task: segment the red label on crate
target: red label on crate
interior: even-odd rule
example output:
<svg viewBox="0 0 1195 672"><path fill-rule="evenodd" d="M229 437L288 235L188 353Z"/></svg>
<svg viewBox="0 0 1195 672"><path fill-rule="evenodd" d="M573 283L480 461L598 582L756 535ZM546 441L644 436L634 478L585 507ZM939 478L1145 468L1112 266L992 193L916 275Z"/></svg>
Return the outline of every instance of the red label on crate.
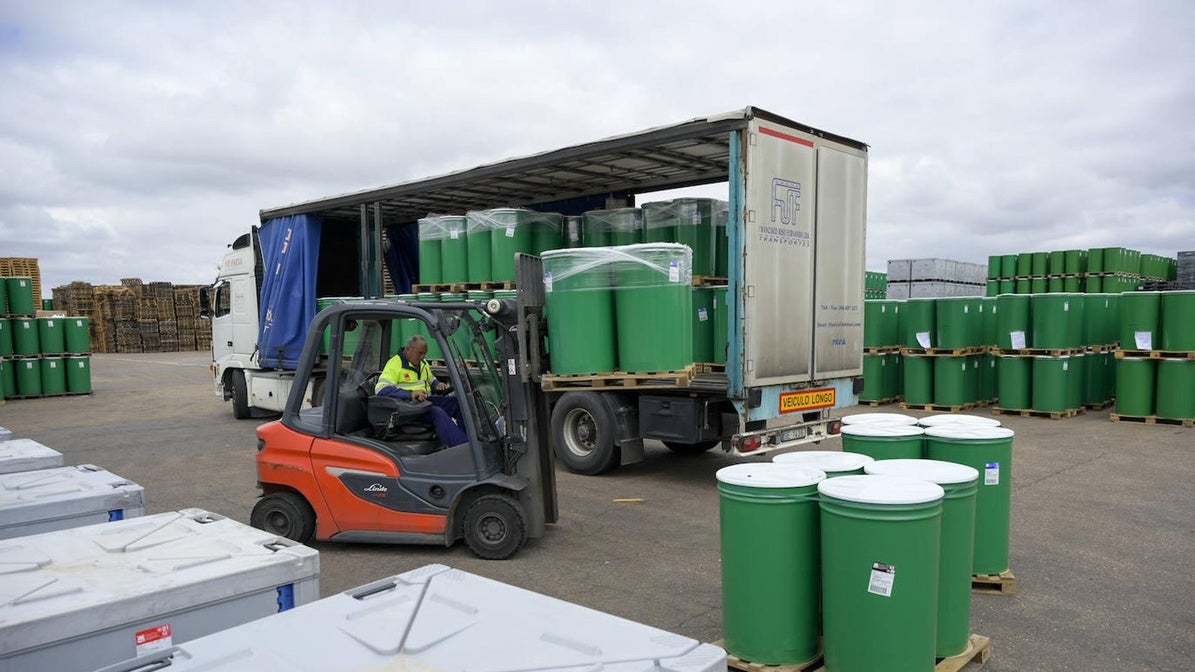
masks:
<svg viewBox="0 0 1195 672"><path fill-rule="evenodd" d="M135 633L136 655L141 656L146 655L167 649L172 646L172 629L170 624L164 624Z"/></svg>

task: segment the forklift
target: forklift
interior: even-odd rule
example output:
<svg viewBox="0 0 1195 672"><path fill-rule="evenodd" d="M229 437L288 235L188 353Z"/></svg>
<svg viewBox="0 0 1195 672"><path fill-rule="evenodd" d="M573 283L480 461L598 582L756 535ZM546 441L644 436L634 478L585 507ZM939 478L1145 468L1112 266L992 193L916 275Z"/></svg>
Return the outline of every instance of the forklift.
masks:
<svg viewBox="0 0 1195 672"><path fill-rule="evenodd" d="M542 339L542 295L533 282L517 301L493 299L480 302L416 303L394 300L373 300L335 304L319 313L310 326L282 418L259 427L256 466L261 496L249 519L254 527L300 542L325 541L452 545L460 539L480 558L505 560L517 553L529 538L539 538L558 515L553 453L548 444L549 409L543 392L528 374L530 356L539 356ZM447 447L422 420L430 403L399 400L374 394L379 373L411 333L418 333L437 346L441 357L430 360L438 378L448 383L460 404L469 442ZM520 272L539 273L537 258L520 259Z"/></svg>

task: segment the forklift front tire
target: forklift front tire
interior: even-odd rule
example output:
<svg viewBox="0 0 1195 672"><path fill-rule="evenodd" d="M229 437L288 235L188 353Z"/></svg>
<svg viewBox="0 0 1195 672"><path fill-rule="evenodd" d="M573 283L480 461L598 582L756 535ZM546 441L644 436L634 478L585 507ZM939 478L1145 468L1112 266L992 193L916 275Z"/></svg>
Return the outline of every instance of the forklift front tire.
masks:
<svg viewBox="0 0 1195 672"><path fill-rule="evenodd" d="M506 559L514 555L524 544L527 538L526 522L523 510L517 499L509 495L493 493L481 496L470 505L465 513L463 521L463 536L469 548L481 559L498 560Z"/></svg>
<svg viewBox="0 0 1195 672"><path fill-rule="evenodd" d="M316 517L311 507L303 497L293 492L278 492L267 495L260 499L251 512L250 522L251 526L300 543L307 543L315 533Z"/></svg>

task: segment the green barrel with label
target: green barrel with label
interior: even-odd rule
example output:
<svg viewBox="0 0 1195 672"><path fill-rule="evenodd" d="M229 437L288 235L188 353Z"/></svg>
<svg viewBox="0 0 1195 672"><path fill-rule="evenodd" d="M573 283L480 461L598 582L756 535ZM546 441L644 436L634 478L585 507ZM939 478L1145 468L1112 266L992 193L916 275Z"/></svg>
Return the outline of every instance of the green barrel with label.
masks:
<svg viewBox="0 0 1195 672"><path fill-rule="evenodd" d="M858 424L844 425L841 431L844 451L867 455L876 460L883 460L904 458L917 459L924 457L923 428L915 425L877 424Z"/></svg>
<svg viewBox="0 0 1195 672"><path fill-rule="evenodd" d="M73 354L84 354L90 352L89 318L83 317L66 317L64 321L64 338L65 352Z"/></svg>
<svg viewBox="0 0 1195 672"><path fill-rule="evenodd" d="M40 357L42 395L61 395L66 393L67 389L66 371L63 357L56 355L49 355Z"/></svg>
<svg viewBox="0 0 1195 672"><path fill-rule="evenodd" d="M445 282L443 278L443 245L445 234L441 217L429 217L418 220L419 252L419 279L421 284L434 284Z"/></svg>
<svg viewBox="0 0 1195 672"><path fill-rule="evenodd" d="M1161 418L1180 420L1195 419L1195 360L1163 359L1157 362L1156 415Z"/></svg>
<svg viewBox="0 0 1195 672"><path fill-rule="evenodd" d="M612 256L611 267L614 279L615 319L619 370L629 372L660 372L681 370L693 362L692 341L691 250L683 245L662 243L648 243L641 245L607 248Z"/></svg>
<svg viewBox="0 0 1195 672"><path fill-rule="evenodd" d="M756 664L781 665L804 663L817 657L819 645L820 531L817 485L827 477L819 470L773 463L745 463L722 468L717 473L720 507L724 647L729 654Z"/></svg>
<svg viewBox="0 0 1195 672"><path fill-rule="evenodd" d="M890 392L888 385L890 378L887 370L889 359L886 354L869 354L863 354L863 370L864 386L858 397L861 402L878 402L891 398L886 395Z"/></svg>
<svg viewBox="0 0 1195 672"><path fill-rule="evenodd" d="M1031 307L1032 323L1032 347L1039 349L1062 349L1076 347L1074 341L1081 330L1081 321L1076 323L1075 319L1079 314L1076 308L1076 300L1071 294L1033 294Z"/></svg>
<svg viewBox="0 0 1195 672"><path fill-rule="evenodd" d="M15 369L16 394L22 396L40 396L42 392L40 359L36 358L19 358L10 361Z"/></svg>
<svg viewBox="0 0 1195 672"><path fill-rule="evenodd" d="M1027 277L1033 274L1032 269L1032 253L1025 252L1017 254L1016 272L1015 277Z"/></svg>
<svg viewBox="0 0 1195 672"><path fill-rule="evenodd" d="M1032 266L1031 275L1042 277L1047 276L1049 272L1049 252L1032 252Z"/></svg>
<svg viewBox="0 0 1195 672"><path fill-rule="evenodd" d="M987 278L990 279L995 279L1001 277L1002 267L1002 257L999 255L989 255Z"/></svg>
<svg viewBox="0 0 1195 672"><path fill-rule="evenodd" d="M950 406L960 406L973 402L973 375L969 366L969 358L965 356L955 357L934 357L934 392L935 404Z"/></svg>
<svg viewBox="0 0 1195 672"><path fill-rule="evenodd" d="M643 211L639 208L631 207L606 210L596 210L587 212L582 215L582 239L584 247L617 246L643 243Z"/></svg>
<svg viewBox="0 0 1195 672"><path fill-rule="evenodd" d="M1035 294L1043 294L1048 292L1048 285L1047 278L1043 277L1032 277L1030 280L1030 293Z"/></svg>
<svg viewBox="0 0 1195 672"><path fill-rule="evenodd" d="M936 657L949 657L962 654L969 646L973 542L975 530L975 512L979 472L973 467L944 461L925 459L893 459L873 462L865 466L866 473L871 475L894 476L924 480L941 486L944 492L941 526L937 615Z"/></svg>
<svg viewBox="0 0 1195 672"><path fill-rule="evenodd" d="M1171 351L1195 351L1195 301L1195 291L1170 291L1162 294L1160 304L1161 349Z"/></svg>
<svg viewBox="0 0 1195 672"><path fill-rule="evenodd" d="M1025 356L1003 355L998 359L997 396L1000 408L1016 410L1028 410L1032 408L1032 382L1033 358Z"/></svg>
<svg viewBox="0 0 1195 672"><path fill-rule="evenodd" d="M1000 278L1013 278L1017 276L1018 254L1006 254L1001 256L1001 269Z"/></svg>
<svg viewBox="0 0 1195 672"><path fill-rule="evenodd" d="M975 309L974 301L969 297L945 297L936 299L935 304L936 347L946 349L968 348L977 345L973 339L979 330L974 324L982 318Z"/></svg>
<svg viewBox="0 0 1195 672"><path fill-rule="evenodd" d="M1017 278L1014 283L1015 291L1016 294L1025 295L1031 294L1032 288L1031 279L1027 278Z"/></svg>
<svg viewBox="0 0 1195 672"><path fill-rule="evenodd" d="M825 668L839 672L925 672L933 669L935 661L940 542L944 492L942 487L927 481L892 476L862 475L826 479L820 483L822 595Z"/></svg>
<svg viewBox="0 0 1195 672"><path fill-rule="evenodd" d="M66 390L72 394L87 394L92 392L91 381L90 356L86 355L69 355L63 359L66 371Z"/></svg>
<svg viewBox="0 0 1195 672"><path fill-rule="evenodd" d="M1071 275L1076 274L1087 273L1087 268L1088 254L1087 250L1075 249L1077 250L1069 250L1065 251L1065 267L1064 272Z"/></svg>
<svg viewBox="0 0 1195 672"><path fill-rule="evenodd" d="M915 405L926 405L934 403L934 358L922 355L910 355L902 356L904 385L903 392L905 403Z"/></svg>
<svg viewBox="0 0 1195 672"><path fill-rule="evenodd" d="M692 250L691 263L693 276L714 276L716 267L714 256L714 215L718 202L712 199L696 198L680 198L667 202L658 202L643 204L645 242L674 242L686 245Z"/></svg>
<svg viewBox="0 0 1195 672"><path fill-rule="evenodd" d="M1102 345L1111 343L1115 341L1114 326L1112 322L1112 294L1084 294L1082 299L1084 303L1083 318L1082 345Z"/></svg>
<svg viewBox="0 0 1195 672"><path fill-rule="evenodd" d="M40 354L40 347L37 320L31 317L16 317L9 320L12 327L13 354L20 356L35 356Z"/></svg>
<svg viewBox="0 0 1195 672"><path fill-rule="evenodd" d="M6 284L6 288L8 308L8 313L12 315L30 316L34 315L36 309L35 298L33 294L33 284L32 277L24 276L14 276L0 279Z"/></svg>
<svg viewBox="0 0 1195 672"><path fill-rule="evenodd" d="M612 250L604 247L583 247L547 252L543 256L545 298L549 324L548 333L552 372L558 375L568 375L611 372L617 369L617 336L611 270Z"/></svg>
<svg viewBox="0 0 1195 672"><path fill-rule="evenodd" d="M65 350L65 319L60 317L39 317L37 322L39 347L42 354L62 354Z"/></svg>
<svg viewBox="0 0 1195 672"><path fill-rule="evenodd" d="M1162 292L1128 292L1121 295L1119 307L1119 322L1118 339L1122 350L1160 350L1161 334L1159 329L1161 314Z"/></svg>
<svg viewBox="0 0 1195 672"><path fill-rule="evenodd" d="M1126 357L1116 360L1115 381L1116 410L1118 414L1141 417L1153 415L1155 410L1155 392L1157 380L1157 360L1143 357Z"/></svg>
<svg viewBox="0 0 1195 672"><path fill-rule="evenodd" d="M465 216L440 216L439 218L443 231L443 237L441 241L441 283L462 283L469 282L468 263L467 223Z"/></svg>
<svg viewBox="0 0 1195 672"><path fill-rule="evenodd" d="M692 294L693 357L695 362L714 362L714 287L696 287L691 290Z"/></svg>
<svg viewBox="0 0 1195 672"><path fill-rule="evenodd" d="M1049 356L1035 356L1033 360L1032 383L1032 410L1047 412L1060 412L1075 408L1072 404L1072 357L1068 356L1053 357Z"/></svg>
<svg viewBox="0 0 1195 672"><path fill-rule="evenodd" d="M1059 251L1052 251L1048 253L1047 274L1052 275L1062 275L1065 271L1065 251L1057 250Z"/></svg>
<svg viewBox="0 0 1195 672"><path fill-rule="evenodd" d="M470 282L485 282L493 280L492 273L492 246L493 236L492 223L487 211L468 211L466 217L467 269Z"/></svg>
<svg viewBox="0 0 1195 672"><path fill-rule="evenodd" d="M712 289L714 296L714 342L713 363L727 365L727 356L729 336L729 295L727 286L717 286Z"/></svg>
<svg viewBox="0 0 1195 672"><path fill-rule="evenodd" d="M1012 458L1014 431L1003 427L954 427L947 426L926 429L926 455L928 459L947 461L969 466L979 471L979 486L976 501L976 516L974 550L971 573L978 575L998 574L1009 569L1009 537L1011 509Z"/></svg>
<svg viewBox="0 0 1195 672"><path fill-rule="evenodd" d="M1095 273L1100 273L1104 272L1104 248L1091 248L1088 250L1087 267L1088 274Z"/></svg>
<svg viewBox="0 0 1195 672"><path fill-rule="evenodd" d="M544 245L550 245L555 248L559 248L562 216L555 213L544 213L518 208L501 208L486 211L483 215L487 220L491 233L490 248L491 252L490 273L492 281L511 282L515 281L515 255L520 253L531 254L542 254Z"/></svg>
<svg viewBox="0 0 1195 672"><path fill-rule="evenodd" d="M829 478L842 476L863 474L864 466L875 459L867 455L837 451L799 450L792 452L777 454L771 459L775 463L813 469L823 472Z"/></svg>
<svg viewBox="0 0 1195 672"><path fill-rule="evenodd" d="M905 300L902 313L902 333L899 345L910 348L931 348L936 347L936 300L931 297Z"/></svg>

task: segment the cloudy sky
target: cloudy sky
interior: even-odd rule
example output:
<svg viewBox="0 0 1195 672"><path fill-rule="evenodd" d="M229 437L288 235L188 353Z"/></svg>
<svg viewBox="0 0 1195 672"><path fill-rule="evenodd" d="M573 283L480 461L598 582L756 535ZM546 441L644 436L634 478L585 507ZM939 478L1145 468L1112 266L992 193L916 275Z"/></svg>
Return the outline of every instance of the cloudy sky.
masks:
<svg viewBox="0 0 1195 672"><path fill-rule="evenodd" d="M45 293L74 279L106 285L128 277L184 283L211 282L225 245L256 221L259 209L399 182L752 105L870 144L868 268L883 271L889 258L940 257L982 262L993 253L1119 245L1164 255L1195 248L1195 6L1190 0L1086 1L724 2L528 2L75 2L0 0L0 256L38 257Z"/></svg>

